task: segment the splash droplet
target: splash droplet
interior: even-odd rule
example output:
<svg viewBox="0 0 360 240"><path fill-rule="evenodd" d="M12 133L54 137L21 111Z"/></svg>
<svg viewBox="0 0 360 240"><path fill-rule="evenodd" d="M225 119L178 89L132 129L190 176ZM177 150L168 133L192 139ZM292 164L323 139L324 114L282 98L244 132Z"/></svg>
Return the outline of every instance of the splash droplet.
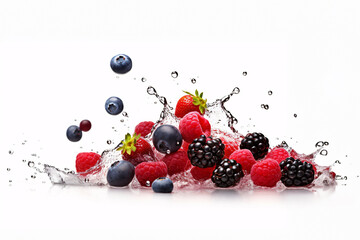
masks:
<svg viewBox="0 0 360 240"><path fill-rule="evenodd" d="M265 104L261 104L261 108L266 109L264 110L268 110L269 109L269 105Z"/></svg>
<svg viewBox="0 0 360 240"><path fill-rule="evenodd" d="M7 167L7 171L10 171L12 169L8 168Z"/></svg>
<svg viewBox="0 0 360 240"><path fill-rule="evenodd" d="M111 140L107 140L107 144L109 145L113 142Z"/></svg>
<svg viewBox="0 0 360 240"><path fill-rule="evenodd" d="M29 167L34 167L34 165L35 165L33 161L29 161L28 164Z"/></svg>
<svg viewBox="0 0 360 240"><path fill-rule="evenodd" d="M25 158L24 160L23 158L22 162L26 162Z"/></svg>
<svg viewBox="0 0 360 240"><path fill-rule="evenodd" d="M247 72L245 71L241 74L243 74L243 76L247 76Z"/></svg>
<svg viewBox="0 0 360 240"><path fill-rule="evenodd" d="M196 83L196 79L194 78L192 78L191 81L194 85Z"/></svg>
<svg viewBox="0 0 360 240"><path fill-rule="evenodd" d="M324 149L320 151L320 155L325 156L329 153L328 152L326 149Z"/></svg>
<svg viewBox="0 0 360 240"><path fill-rule="evenodd" d="M296 119L297 117L297 115L296 113L293 115Z"/></svg>
<svg viewBox="0 0 360 240"><path fill-rule="evenodd" d="M336 160L335 162L336 164L340 164L342 163L338 160Z"/></svg>
<svg viewBox="0 0 360 240"><path fill-rule="evenodd" d="M177 71L173 71L171 74L171 75L173 78L177 78L178 76L178 72Z"/></svg>
<svg viewBox="0 0 360 240"><path fill-rule="evenodd" d="M124 119L121 119L120 122L123 123L124 121Z"/></svg>
<svg viewBox="0 0 360 240"><path fill-rule="evenodd" d="M141 79L142 82L146 82L148 80L144 77L142 78Z"/></svg>
<svg viewBox="0 0 360 240"><path fill-rule="evenodd" d="M270 89L268 92L268 96L269 94L271 96L273 93Z"/></svg>
<svg viewBox="0 0 360 240"><path fill-rule="evenodd" d="M232 96L234 94L239 94L240 92L240 88L236 87L235 87L232 92Z"/></svg>
<svg viewBox="0 0 360 240"><path fill-rule="evenodd" d="M322 141L318 141L315 145L315 147L323 147L324 146L324 142Z"/></svg>
<svg viewBox="0 0 360 240"><path fill-rule="evenodd" d="M150 181L146 181L145 184L147 187L150 187L151 183Z"/></svg>
<svg viewBox="0 0 360 240"><path fill-rule="evenodd" d="M34 179L37 177L35 175L31 175L31 178Z"/></svg>
<svg viewBox="0 0 360 240"><path fill-rule="evenodd" d="M324 144L326 146L330 145L329 144L329 142L325 141Z"/></svg>
<svg viewBox="0 0 360 240"><path fill-rule="evenodd" d="M281 146L283 148L288 148L288 145L286 141L282 141Z"/></svg>
<svg viewBox="0 0 360 240"><path fill-rule="evenodd" d="M128 117L128 116L127 112L123 112L122 114L124 117Z"/></svg>
<svg viewBox="0 0 360 240"><path fill-rule="evenodd" d="M8 154L9 153L11 155L15 152L13 150L9 150Z"/></svg>

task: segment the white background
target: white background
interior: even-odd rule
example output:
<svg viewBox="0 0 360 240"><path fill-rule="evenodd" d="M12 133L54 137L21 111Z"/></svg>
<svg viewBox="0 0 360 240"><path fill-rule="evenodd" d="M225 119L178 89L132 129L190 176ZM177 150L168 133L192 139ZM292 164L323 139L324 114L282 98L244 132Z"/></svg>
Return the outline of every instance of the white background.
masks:
<svg viewBox="0 0 360 240"><path fill-rule="evenodd" d="M127 239L154 238L180 239L225 238L229 239L270 237L302 239L304 233L307 237L357 239L356 223L359 212L359 164L357 160L357 137L359 133L358 88L360 46L360 21L356 1L208 1L24 1L0 2L0 123L1 156L0 235L2 239L58 239L79 237L94 239L112 237ZM116 143L141 120L157 120L161 109L160 103L145 93L148 85L153 86L175 106L176 101L182 94L181 90L202 90L210 102L229 93L237 86L242 90L226 105L239 120L237 128L243 132L255 130L265 132L273 146L285 140L301 152L312 152L318 140L330 141L328 157L319 157L319 162L329 165L338 160L343 164L334 167L338 174L349 178L347 182L339 181L337 188L319 192L289 191L279 193L269 190L250 192L182 192L169 195L156 195L150 191L135 191L93 187L57 186L42 182L46 176L31 179L32 173L21 160L25 159L73 169L76 153L80 151L101 151L110 147L105 141L110 140ZM133 70L126 75L116 76L109 67L111 56L124 52L133 58ZM70 143L65 136L66 127L78 123L83 119L91 120L94 128L77 143ZM115 94L123 99L129 118L107 115L103 106L106 99ZM170 73L175 70L180 73L177 79L171 78ZM260 104L269 104L269 110L261 109ZM192 77L197 79L196 85L189 82ZM272 97L266 93L270 90L274 91ZM143 76L147 82L140 82Z"/></svg>

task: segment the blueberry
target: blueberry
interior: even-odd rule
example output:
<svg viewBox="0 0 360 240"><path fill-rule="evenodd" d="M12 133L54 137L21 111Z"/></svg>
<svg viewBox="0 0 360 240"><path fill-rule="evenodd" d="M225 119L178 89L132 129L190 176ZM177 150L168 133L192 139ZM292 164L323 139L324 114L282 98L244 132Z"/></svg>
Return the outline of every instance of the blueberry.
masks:
<svg viewBox="0 0 360 240"><path fill-rule="evenodd" d="M132 66L132 61L130 57L124 54L118 54L111 59L110 65L112 69L115 73L123 74L128 72L131 70Z"/></svg>
<svg viewBox="0 0 360 240"><path fill-rule="evenodd" d="M107 99L105 104L105 108L108 113L112 115L116 115L120 114L123 110L124 106L122 100L119 98L114 96Z"/></svg>
<svg viewBox="0 0 360 240"><path fill-rule="evenodd" d="M110 186L121 187L127 186L133 179L135 174L135 169L134 165L127 161L121 160L123 161L118 161L112 164L109 169L107 173L107 180Z"/></svg>
<svg viewBox="0 0 360 240"><path fill-rule="evenodd" d="M71 125L70 128L69 126L66 132L66 135L69 140L73 142L75 142L79 141L82 137L82 132L79 127L75 125Z"/></svg>
<svg viewBox="0 0 360 240"><path fill-rule="evenodd" d="M181 147L182 143L182 138L181 134L177 128L171 125L162 125L160 126L154 131L153 136L153 143L155 147L159 152L163 153L167 153L167 154L175 152Z"/></svg>
<svg viewBox="0 0 360 240"><path fill-rule="evenodd" d="M165 177L161 177L157 179L152 183L152 188L154 192L159 193L171 193L173 189L173 183L170 178Z"/></svg>

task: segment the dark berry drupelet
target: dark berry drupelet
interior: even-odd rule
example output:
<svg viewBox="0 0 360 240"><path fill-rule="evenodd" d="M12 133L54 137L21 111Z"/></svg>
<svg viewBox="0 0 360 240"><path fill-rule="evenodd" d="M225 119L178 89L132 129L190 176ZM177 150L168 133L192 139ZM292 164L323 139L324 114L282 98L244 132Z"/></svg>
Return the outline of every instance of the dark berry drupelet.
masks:
<svg viewBox="0 0 360 240"><path fill-rule="evenodd" d="M315 173L314 169L312 164L307 162L303 162L298 159L295 160L294 158L290 157L280 163L280 166L282 174L281 180L284 185L288 187L295 186L305 186L313 182Z"/></svg>
<svg viewBox="0 0 360 240"><path fill-rule="evenodd" d="M258 133L254 132L255 133L248 133L245 137L241 142L240 147L240 149L247 149L251 151L255 159L256 160L264 158L267 153L268 153L269 147L269 140L262 133Z"/></svg>
<svg viewBox="0 0 360 240"><path fill-rule="evenodd" d="M212 182L214 182L217 187L222 187L224 188L234 186L237 184L244 175L243 171L242 170L242 166L234 160L224 159L223 159L217 168L214 170L211 178Z"/></svg>
<svg viewBox="0 0 360 240"><path fill-rule="evenodd" d="M204 135L202 135L198 138L194 139L194 141L189 145L187 153L189 158L192 165L202 168L212 167L215 165L220 163L224 155L225 146L220 139L214 139L211 137L207 137Z"/></svg>

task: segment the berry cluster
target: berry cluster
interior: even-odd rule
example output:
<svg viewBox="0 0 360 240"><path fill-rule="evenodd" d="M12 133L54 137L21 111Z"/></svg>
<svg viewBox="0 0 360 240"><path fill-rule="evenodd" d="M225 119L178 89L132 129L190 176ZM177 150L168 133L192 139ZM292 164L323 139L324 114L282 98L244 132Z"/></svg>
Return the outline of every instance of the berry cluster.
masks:
<svg viewBox="0 0 360 240"><path fill-rule="evenodd" d="M235 139L229 134L216 129L212 129L209 121L204 115L207 110L207 100L203 98L203 94L196 90L194 95L188 92L178 100L175 111L175 116L179 121L178 125L163 124L150 121L141 122L136 126L133 134L128 133L116 149L121 152L121 159L112 164L107 171L107 180L109 185L115 187L123 187L129 185L135 177L141 186L147 187L151 186L154 192L169 193L173 191L174 186L173 182L178 174L189 172L185 176L200 182L211 180L215 187L226 188L236 186L244 176L248 175L254 185L266 187L273 187L280 183L288 187L307 186L314 181L316 173L315 165L302 159L293 150L289 153L287 149L279 147L270 149L269 140L264 134L257 132L249 133L241 140ZM102 160L100 155L95 153L79 153L76 160L76 170L82 175L93 174L101 170L100 164ZM120 54L111 59L111 67L115 73L123 74L131 70L132 64L131 59L126 55ZM80 140L82 132L90 130L92 124L87 120L80 122L80 127L70 126L66 134L71 142ZM124 106L122 100L117 97L110 97L105 104L106 111L112 115L117 115L123 111Z"/></svg>

